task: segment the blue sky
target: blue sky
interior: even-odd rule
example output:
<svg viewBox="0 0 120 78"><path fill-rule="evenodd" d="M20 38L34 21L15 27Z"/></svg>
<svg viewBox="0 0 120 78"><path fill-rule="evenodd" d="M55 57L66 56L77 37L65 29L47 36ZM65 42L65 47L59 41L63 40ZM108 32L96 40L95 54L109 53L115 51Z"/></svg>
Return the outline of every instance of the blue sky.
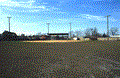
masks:
<svg viewBox="0 0 120 78"><path fill-rule="evenodd" d="M68 33L70 29L70 24L69 24L71 21L72 31L77 31L79 30L84 33L85 29L87 28L91 28L95 27L97 28L99 33L106 33L107 31L107 18L106 18L103 16L111 15L111 17L109 17L109 27L116 27L120 28L120 2L119 0L0 0L0 33L4 32L5 30L9 30L8 25L8 16L12 17L11 20L11 32L15 32L17 35L21 35L23 33L26 35L31 35L39 33L37 32L47 33L48 31L47 27L48 27L46 23L50 23L50 33ZM120 29L119 30L119 35L120 33Z"/></svg>

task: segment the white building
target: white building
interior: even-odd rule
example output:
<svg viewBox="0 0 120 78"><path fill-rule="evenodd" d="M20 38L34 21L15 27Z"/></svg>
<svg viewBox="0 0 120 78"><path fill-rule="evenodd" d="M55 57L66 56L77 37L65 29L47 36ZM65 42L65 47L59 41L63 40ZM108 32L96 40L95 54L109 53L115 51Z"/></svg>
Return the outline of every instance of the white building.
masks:
<svg viewBox="0 0 120 78"><path fill-rule="evenodd" d="M112 35L109 37L114 37L119 38L120 36L120 35Z"/></svg>
<svg viewBox="0 0 120 78"><path fill-rule="evenodd" d="M120 40L120 35L111 35L110 38L114 38L116 40Z"/></svg>

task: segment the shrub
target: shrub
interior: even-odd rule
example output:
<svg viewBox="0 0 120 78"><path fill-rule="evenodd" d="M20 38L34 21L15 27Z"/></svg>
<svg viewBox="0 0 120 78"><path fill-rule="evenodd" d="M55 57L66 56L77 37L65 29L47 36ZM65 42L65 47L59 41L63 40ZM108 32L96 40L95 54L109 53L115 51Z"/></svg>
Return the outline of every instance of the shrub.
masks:
<svg viewBox="0 0 120 78"><path fill-rule="evenodd" d="M98 39L96 38L98 37L90 37L90 40L94 40L93 41Z"/></svg>
<svg viewBox="0 0 120 78"><path fill-rule="evenodd" d="M1 40L4 41L11 41L16 40L17 36L16 34L12 32L5 31L2 33L2 37Z"/></svg>

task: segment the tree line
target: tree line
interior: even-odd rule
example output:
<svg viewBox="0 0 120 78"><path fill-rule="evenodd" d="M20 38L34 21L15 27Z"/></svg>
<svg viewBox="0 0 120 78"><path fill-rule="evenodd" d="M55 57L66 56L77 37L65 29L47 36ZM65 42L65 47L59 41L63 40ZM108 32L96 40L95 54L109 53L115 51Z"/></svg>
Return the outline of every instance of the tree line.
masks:
<svg viewBox="0 0 120 78"><path fill-rule="evenodd" d="M41 34L35 35L25 36L25 34L21 34L21 36L19 36L15 33L13 32L5 31L1 34L0 35L0 41L16 41L29 40L44 40L48 38L48 36L44 34L43 34L39 35Z"/></svg>
<svg viewBox="0 0 120 78"><path fill-rule="evenodd" d="M46 40L50 39L49 35L48 37L46 33L42 34L40 33L42 32L40 32L35 35L30 36L26 36L23 34L20 35L22 36L17 36L17 34L13 32L4 31L1 35L0 33L0 41L7 41L5 40L9 41L16 40L14 41L27 40L45 40L48 39ZM83 33L86 34L82 37L87 38L93 38L91 37L95 38L102 37L107 37L111 35L107 35L105 32L104 34L98 33L98 31L96 27L92 28L87 28L84 32L80 31L81 30L71 31L71 35L73 35L71 37L77 37L82 36ZM118 33L119 29L116 27L112 27L110 30L110 34L112 35L116 35ZM69 35L70 37L70 32L69 31Z"/></svg>
<svg viewBox="0 0 120 78"><path fill-rule="evenodd" d="M99 33L97 28L95 27L93 28L87 28L83 33L81 30L77 31L79 30L73 31L71 31L72 37L76 37L83 36L84 38L97 37L110 37L110 35L116 35L118 33L119 29L120 28L114 27L112 27L109 32L111 33L108 35L106 34L108 33L102 33L104 34ZM86 34L84 36L81 34ZM70 35L70 32L69 33Z"/></svg>

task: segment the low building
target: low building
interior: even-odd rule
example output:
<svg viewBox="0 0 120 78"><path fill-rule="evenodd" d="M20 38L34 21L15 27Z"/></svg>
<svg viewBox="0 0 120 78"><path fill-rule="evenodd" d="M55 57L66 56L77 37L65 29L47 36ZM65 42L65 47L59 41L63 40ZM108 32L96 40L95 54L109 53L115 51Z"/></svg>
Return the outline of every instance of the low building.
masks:
<svg viewBox="0 0 120 78"><path fill-rule="evenodd" d="M110 40L120 40L120 35L111 35L110 38Z"/></svg>
<svg viewBox="0 0 120 78"><path fill-rule="evenodd" d="M111 35L110 37L116 38L120 38L120 35Z"/></svg>
<svg viewBox="0 0 120 78"><path fill-rule="evenodd" d="M51 37L46 35L42 35L38 38L40 38L40 40L49 40L50 38Z"/></svg>
<svg viewBox="0 0 120 78"><path fill-rule="evenodd" d="M69 33L48 33L49 38L52 40L63 40L68 39L68 37ZM63 37L60 37L61 36Z"/></svg>

